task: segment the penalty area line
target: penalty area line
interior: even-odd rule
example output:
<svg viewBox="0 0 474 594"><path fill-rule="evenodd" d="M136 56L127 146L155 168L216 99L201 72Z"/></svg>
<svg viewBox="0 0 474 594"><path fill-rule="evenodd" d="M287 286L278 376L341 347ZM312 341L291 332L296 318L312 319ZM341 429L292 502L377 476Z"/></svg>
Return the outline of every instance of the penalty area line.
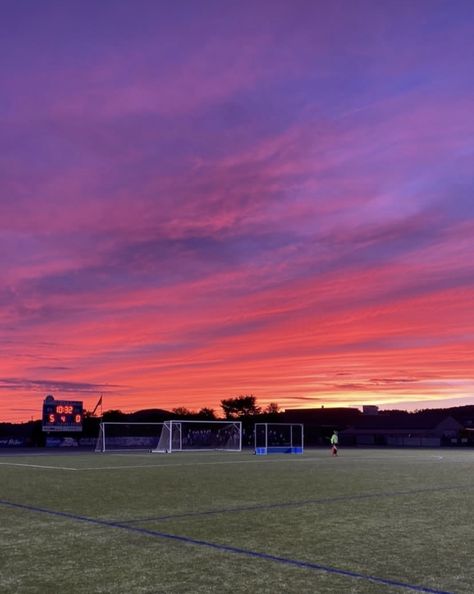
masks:
<svg viewBox="0 0 474 594"><path fill-rule="evenodd" d="M141 534L155 538L163 539L193 545L209 548L215 550L278 563L315 571L322 572L384 585L427 594L455 594L450 592L417 585L404 582L324 565L316 563L283 557L267 553L202 540L184 536L176 535L154 530L127 525L117 522L102 520L55 510L22 504L0 499L0 504L7 507L29 511L87 523L93 525L118 529Z"/></svg>
<svg viewBox="0 0 474 594"><path fill-rule="evenodd" d="M0 465L6 466L23 467L33 468L40 469L47 469L73 471L79 470L76 468L60 466L55 466L43 465L24 463L2 462L0 462Z"/></svg>

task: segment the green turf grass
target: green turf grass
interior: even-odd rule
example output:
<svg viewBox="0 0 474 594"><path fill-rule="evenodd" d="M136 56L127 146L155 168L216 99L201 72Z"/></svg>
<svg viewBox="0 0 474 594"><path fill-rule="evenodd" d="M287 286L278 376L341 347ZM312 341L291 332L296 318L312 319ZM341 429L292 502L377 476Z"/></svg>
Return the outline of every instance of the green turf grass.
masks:
<svg viewBox="0 0 474 594"><path fill-rule="evenodd" d="M469 450L353 450L342 451L339 458L332 458L327 450L311 450L302 455L253 456L250 452L235 453L113 454L9 455L3 451L0 462L0 593L96 593L240 593L385 594L431 590L469 594L474 591L472 555L474 548L474 452ZM399 584L387 585L370 577ZM182 537L189 540L174 540L166 535ZM65 512L64 516L39 511ZM28 507L13 507L6 502Z"/></svg>

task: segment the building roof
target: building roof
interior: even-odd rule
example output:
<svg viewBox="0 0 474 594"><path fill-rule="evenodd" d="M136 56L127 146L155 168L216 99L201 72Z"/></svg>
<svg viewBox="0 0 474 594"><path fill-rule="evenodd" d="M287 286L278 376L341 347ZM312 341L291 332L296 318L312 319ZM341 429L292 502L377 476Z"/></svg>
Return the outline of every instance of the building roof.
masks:
<svg viewBox="0 0 474 594"><path fill-rule="evenodd" d="M296 422L323 425L333 425L337 426L344 425L348 425L354 423L356 419L363 416L360 410L356 408L344 407L336 408L318 408L296 409L286 409L282 414L282 418L287 422Z"/></svg>

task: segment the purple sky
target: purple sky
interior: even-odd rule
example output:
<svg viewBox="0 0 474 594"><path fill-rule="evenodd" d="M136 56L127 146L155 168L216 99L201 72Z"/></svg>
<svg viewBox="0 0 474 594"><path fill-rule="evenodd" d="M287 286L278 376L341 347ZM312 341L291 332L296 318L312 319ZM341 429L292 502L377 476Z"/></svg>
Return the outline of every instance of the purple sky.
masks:
<svg viewBox="0 0 474 594"><path fill-rule="evenodd" d="M252 393L263 406L274 401L285 407L376 404L393 409L474 403L474 197L473 193L474 103L474 2L457 0L226 2L3 0L0 24L0 366L0 420L23 420L38 416L44 394L81 399L91 408L103 392L105 408L132 410L148 407L219 408L220 399Z"/></svg>

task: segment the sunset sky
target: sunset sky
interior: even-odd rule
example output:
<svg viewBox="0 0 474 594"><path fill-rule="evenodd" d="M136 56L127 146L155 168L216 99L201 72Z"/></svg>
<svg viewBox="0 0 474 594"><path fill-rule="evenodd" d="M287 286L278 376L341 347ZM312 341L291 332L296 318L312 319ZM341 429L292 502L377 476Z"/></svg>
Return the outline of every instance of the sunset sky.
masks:
<svg viewBox="0 0 474 594"><path fill-rule="evenodd" d="M174 2L162 0L0 0L0 417L0 422L39 418L44 395L82 400L91 410L102 392L105 409L186 408L218 407L223 398L252 393L262 406L275 401L283 408L374 405L409 409L474 404L474 75L474 3L470 0L203 0Z"/></svg>

